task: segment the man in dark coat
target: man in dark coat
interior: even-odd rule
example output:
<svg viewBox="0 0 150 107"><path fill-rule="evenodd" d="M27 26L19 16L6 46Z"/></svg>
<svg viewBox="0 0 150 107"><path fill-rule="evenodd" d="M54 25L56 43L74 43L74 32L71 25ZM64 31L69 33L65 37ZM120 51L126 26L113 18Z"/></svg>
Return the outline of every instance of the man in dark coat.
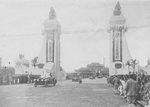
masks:
<svg viewBox="0 0 150 107"><path fill-rule="evenodd" d="M138 84L138 82L136 80L136 76L134 75L130 75L130 77L127 82L126 85L125 89L127 97L129 104L135 104L136 98L138 94L139 89Z"/></svg>
<svg viewBox="0 0 150 107"><path fill-rule="evenodd" d="M118 88L121 83L120 79L116 76L113 80L114 83L115 93L118 93Z"/></svg>

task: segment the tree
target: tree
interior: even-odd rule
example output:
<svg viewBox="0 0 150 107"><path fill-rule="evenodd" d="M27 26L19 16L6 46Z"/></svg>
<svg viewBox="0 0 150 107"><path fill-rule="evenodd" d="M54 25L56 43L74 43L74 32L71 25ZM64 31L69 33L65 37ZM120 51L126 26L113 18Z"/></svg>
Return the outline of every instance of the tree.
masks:
<svg viewBox="0 0 150 107"><path fill-rule="evenodd" d="M133 71L135 74L135 68L138 63L139 62L135 59L136 60L132 60L132 66L134 71Z"/></svg>
<svg viewBox="0 0 150 107"><path fill-rule="evenodd" d="M94 62L89 64L85 67L82 67L78 69L75 70L76 73L79 74L84 77L95 76L97 76L101 74L102 75L109 75L109 69L106 67L105 69L104 65L96 62Z"/></svg>
<svg viewBox="0 0 150 107"><path fill-rule="evenodd" d="M128 67L129 72L131 73L131 70L130 72L129 68L130 66L133 70L133 73L135 73L135 68L136 66L139 62L135 59L131 59L129 60L128 60L126 64Z"/></svg>
<svg viewBox="0 0 150 107"><path fill-rule="evenodd" d="M41 69L45 66L44 65L43 63L38 63L38 57L35 57L35 58L31 60L32 65L35 69L36 66Z"/></svg>
<svg viewBox="0 0 150 107"><path fill-rule="evenodd" d="M130 72L129 66L130 68L131 64L131 63L129 59L126 64L128 67L128 71Z"/></svg>
<svg viewBox="0 0 150 107"><path fill-rule="evenodd" d="M102 71L101 69L101 73L100 71L101 75L105 76L109 76L109 68L108 67L104 67Z"/></svg>
<svg viewBox="0 0 150 107"><path fill-rule="evenodd" d="M92 71L94 72L92 73L96 73L100 71L101 71L102 67L103 69L104 67L102 64L95 62L94 63L88 64L87 67L89 69Z"/></svg>
<svg viewBox="0 0 150 107"><path fill-rule="evenodd" d="M77 70L76 71L77 75L79 75L83 77L88 77L94 74L93 73L90 69L89 69L86 67L82 67Z"/></svg>
<svg viewBox="0 0 150 107"><path fill-rule="evenodd" d="M35 57L35 58L31 60L32 66L35 67L36 67L38 63L37 59L38 61L38 57Z"/></svg>

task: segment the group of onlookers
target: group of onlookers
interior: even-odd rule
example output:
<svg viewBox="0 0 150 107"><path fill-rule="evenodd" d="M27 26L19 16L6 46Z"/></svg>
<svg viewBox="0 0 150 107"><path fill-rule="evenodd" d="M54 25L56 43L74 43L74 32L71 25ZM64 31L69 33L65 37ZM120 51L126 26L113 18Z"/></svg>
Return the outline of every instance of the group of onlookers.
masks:
<svg viewBox="0 0 150 107"><path fill-rule="evenodd" d="M107 84L108 82L109 86L113 86L116 94L118 94L124 98L125 98L128 103L131 104L135 104L135 105L139 103L141 101L145 103L147 105L148 105L150 97L150 76L149 76L142 74L132 74L128 75L114 75L107 78Z"/></svg>

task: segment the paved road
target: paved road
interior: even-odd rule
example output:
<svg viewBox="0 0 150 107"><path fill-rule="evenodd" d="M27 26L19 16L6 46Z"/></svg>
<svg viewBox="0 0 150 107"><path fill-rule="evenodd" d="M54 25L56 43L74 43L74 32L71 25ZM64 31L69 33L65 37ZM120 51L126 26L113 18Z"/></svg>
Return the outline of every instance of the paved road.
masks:
<svg viewBox="0 0 150 107"><path fill-rule="evenodd" d="M111 87L108 87L105 83L105 79L100 79L92 80L86 79L88 80L83 80L83 84L75 83L77 82L66 81L60 82L54 87L36 87L36 88L31 85L27 84L29 85L10 85L0 86L0 107L127 107L125 101L120 97L114 94Z"/></svg>

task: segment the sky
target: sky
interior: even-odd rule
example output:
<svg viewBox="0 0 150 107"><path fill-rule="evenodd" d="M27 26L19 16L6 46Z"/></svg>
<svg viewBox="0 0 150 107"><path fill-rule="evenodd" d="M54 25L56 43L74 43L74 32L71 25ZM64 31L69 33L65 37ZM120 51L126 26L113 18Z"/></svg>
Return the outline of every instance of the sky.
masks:
<svg viewBox="0 0 150 107"><path fill-rule="evenodd" d="M25 58L29 60L39 55L41 48L43 35L42 37L43 22L48 18L48 14L52 5L56 9L57 18L61 25L62 32L60 36L61 46L61 64L66 72L73 72L74 70L86 65L92 62L96 62L103 63L103 58L105 58L105 64L109 66L109 35L107 31L109 24L109 20L113 13L113 10L117 1L118 0L64 0L66 1L60 0L0 0L0 57L2 57L2 64L7 66L10 61L12 66L20 53L25 55ZM126 19L126 23L128 27L128 30L125 35L126 37L131 56L139 61L142 66L146 65L148 57L150 57L150 1L146 0L119 0L122 8L122 13ZM75 31L84 31L82 30L91 31L97 29L105 29L98 32L75 33ZM68 31L73 33L69 34L62 33Z"/></svg>

